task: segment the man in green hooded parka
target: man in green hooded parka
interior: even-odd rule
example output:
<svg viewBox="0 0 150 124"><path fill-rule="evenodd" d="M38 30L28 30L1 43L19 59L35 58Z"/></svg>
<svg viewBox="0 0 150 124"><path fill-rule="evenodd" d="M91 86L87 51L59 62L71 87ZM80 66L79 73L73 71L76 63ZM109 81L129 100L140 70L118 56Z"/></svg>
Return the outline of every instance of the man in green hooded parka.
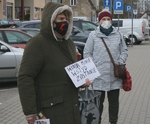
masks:
<svg viewBox="0 0 150 124"><path fill-rule="evenodd" d="M18 85L20 100L22 105L23 111L29 124L33 124L39 114L40 118L44 118L50 119L50 124L81 124L79 109L78 104L78 90L73 83L67 74L64 68L65 67L77 61L76 52L75 46L73 42L69 37L71 33L72 29L72 10L69 6L58 3L48 2L43 9L42 16L40 33L34 37L27 43L22 60L19 72L18 81ZM90 86L90 81L86 80L85 86Z"/></svg>

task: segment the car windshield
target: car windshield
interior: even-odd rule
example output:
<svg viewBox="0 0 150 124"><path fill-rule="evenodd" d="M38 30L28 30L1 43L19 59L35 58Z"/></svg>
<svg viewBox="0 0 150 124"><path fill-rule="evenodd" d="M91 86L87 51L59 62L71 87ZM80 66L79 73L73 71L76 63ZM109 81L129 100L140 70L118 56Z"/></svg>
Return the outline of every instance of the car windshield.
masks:
<svg viewBox="0 0 150 124"><path fill-rule="evenodd" d="M84 31L91 31L95 30L97 26L93 24L85 22L83 22L82 25Z"/></svg>

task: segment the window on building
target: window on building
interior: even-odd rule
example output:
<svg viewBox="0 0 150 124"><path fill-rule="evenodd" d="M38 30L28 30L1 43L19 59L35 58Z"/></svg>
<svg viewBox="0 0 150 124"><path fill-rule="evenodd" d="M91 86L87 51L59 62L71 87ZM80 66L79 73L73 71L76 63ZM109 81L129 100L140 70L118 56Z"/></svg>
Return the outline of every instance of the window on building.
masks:
<svg viewBox="0 0 150 124"><path fill-rule="evenodd" d="M57 2L62 3L62 0L52 0L52 2Z"/></svg>
<svg viewBox="0 0 150 124"><path fill-rule="evenodd" d="M13 14L12 5L13 7L12 3L7 2L7 20L12 20L12 12Z"/></svg>
<svg viewBox="0 0 150 124"><path fill-rule="evenodd" d="M70 4L71 6L75 6L76 4L76 0L70 0Z"/></svg>

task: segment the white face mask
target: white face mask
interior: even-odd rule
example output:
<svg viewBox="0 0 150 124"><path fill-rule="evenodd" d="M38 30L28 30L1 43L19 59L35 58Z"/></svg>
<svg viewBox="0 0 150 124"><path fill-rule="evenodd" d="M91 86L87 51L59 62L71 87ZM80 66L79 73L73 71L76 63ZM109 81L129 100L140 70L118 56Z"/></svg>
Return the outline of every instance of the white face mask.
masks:
<svg viewBox="0 0 150 124"><path fill-rule="evenodd" d="M111 25L111 22L109 21L103 21L101 25L104 29L108 29Z"/></svg>

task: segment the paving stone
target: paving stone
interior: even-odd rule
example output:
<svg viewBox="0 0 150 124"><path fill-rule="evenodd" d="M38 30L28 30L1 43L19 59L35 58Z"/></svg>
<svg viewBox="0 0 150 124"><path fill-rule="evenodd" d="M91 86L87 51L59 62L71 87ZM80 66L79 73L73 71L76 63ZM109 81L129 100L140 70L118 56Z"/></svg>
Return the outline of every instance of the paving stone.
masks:
<svg viewBox="0 0 150 124"><path fill-rule="evenodd" d="M120 106L118 124L150 124L150 90L149 92L150 86L150 41L146 41L139 45L133 45L133 47L128 47L128 52L129 54L127 62L127 68L131 74L133 82L133 86L131 91L130 92L126 92L122 90L121 89L120 96ZM17 95L11 99L6 102L6 104L1 104L0 107L0 124L27 124L25 117L22 111L22 108L20 103L19 96ZM108 101L106 97L104 104L104 111L102 117L102 123L100 124L109 124L108 105Z"/></svg>

